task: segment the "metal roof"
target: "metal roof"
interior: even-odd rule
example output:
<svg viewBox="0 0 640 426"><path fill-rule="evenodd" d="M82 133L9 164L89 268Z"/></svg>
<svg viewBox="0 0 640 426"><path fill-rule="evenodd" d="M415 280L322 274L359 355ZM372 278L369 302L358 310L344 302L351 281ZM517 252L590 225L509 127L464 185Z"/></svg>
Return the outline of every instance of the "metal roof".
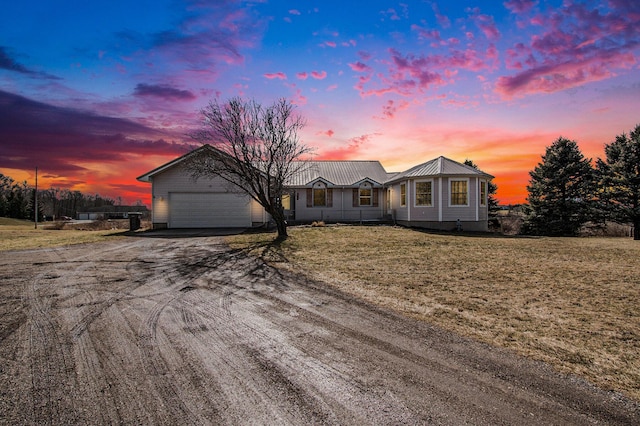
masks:
<svg viewBox="0 0 640 426"><path fill-rule="evenodd" d="M355 186L367 179L381 185L409 178L437 176L480 176L491 179L493 176L467 165L440 156L440 157L418 165L399 173L387 173L380 161L310 161L299 164L302 168L285 185L292 187L302 187L310 185L317 180L322 179L332 186ZM197 151L209 149L216 149L209 145L205 145L197 149L173 160L137 178L138 181L149 182L151 177L177 165L184 161Z"/></svg>
<svg viewBox="0 0 640 426"><path fill-rule="evenodd" d="M302 166L302 170L290 179L287 183L288 186L296 187L305 186L318 179L322 179L335 186L352 186L367 179L379 184L383 184L389 176L379 161L309 161Z"/></svg>
<svg viewBox="0 0 640 426"><path fill-rule="evenodd" d="M408 178L419 177L442 176L481 176L489 178L493 178L493 176L467 165L454 161L442 156L437 158L413 167L406 171L397 174L391 177L387 182L392 182Z"/></svg>

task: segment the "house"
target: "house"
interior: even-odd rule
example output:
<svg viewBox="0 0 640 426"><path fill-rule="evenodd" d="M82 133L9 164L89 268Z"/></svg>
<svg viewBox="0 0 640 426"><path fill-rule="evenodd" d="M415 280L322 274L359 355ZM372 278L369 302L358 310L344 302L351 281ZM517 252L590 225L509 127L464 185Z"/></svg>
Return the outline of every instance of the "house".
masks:
<svg viewBox="0 0 640 426"><path fill-rule="evenodd" d="M400 173L388 173L379 161L311 161L286 184L287 190L281 199L288 220L299 222L325 221L330 222L357 222L391 218L401 225L444 230L462 229L473 231L486 231L488 227L488 208L487 197L488 183L494 176L442 156ZM256 227L268 223L270 218L259 204L237 188L220 178L215 177L194 179L184 166L189 159L188 153L137 178L140 182L151 182L152 198L152 222L154 228L243 227ZM199 149L213 149L209 144Z"/></svg>

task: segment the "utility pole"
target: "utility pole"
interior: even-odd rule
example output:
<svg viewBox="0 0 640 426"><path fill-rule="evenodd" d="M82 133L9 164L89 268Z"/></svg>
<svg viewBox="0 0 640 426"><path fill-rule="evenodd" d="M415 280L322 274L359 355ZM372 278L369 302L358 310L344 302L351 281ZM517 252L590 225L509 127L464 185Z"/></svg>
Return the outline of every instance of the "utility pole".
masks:
<svg viewBox="0 0 640 426"><path fill-rule="evenodd" d="M37 229L38 225L38 169L36 166L35 173L35 186L34 203L34 207L35 229Z"/></svg>

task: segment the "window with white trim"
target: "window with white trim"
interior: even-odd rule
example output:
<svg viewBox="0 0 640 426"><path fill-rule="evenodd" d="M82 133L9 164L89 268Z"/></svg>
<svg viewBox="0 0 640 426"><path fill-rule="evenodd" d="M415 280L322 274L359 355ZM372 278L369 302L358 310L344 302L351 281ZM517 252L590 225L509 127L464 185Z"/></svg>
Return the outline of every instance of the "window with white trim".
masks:
<svg viewBox="0 0 640 426"><path fill-rule="evenodd" d="M482 206L486 206L487 202L487 182L481 179L480 184L480 205Z"/></svg>
<svg viewBox="0 0 640 426"><path fill-rule="evenodd" d="M421 206L423 207L428 206L432 206L432 199L433 183L430 179L429 181L415 181L415 206Z"/></svg>
<svg viewBox="0 0 640 426"><path fill-rule="evenodd" d="M450 206L468 206L468 180L459 180L452 179L450 182Z"/></svg>
<svg viewBox="0 0 640 426"><path fill-rule="evenodd" d="M406 184L404 183L403 182L400 186L400 205L401 207L405 207L406 205Z"/></svg>

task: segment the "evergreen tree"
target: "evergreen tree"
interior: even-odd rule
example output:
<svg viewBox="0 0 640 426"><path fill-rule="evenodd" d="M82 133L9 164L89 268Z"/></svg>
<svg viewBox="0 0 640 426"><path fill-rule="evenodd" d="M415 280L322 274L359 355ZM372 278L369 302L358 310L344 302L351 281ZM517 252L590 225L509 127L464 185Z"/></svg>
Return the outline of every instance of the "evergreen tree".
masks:
<svg viewBox="0 0 640 426"><path fill-rule="evenodd" d="M592 201L594 189L594 172L591 164L591 160L584 157L576 142L560 137L547 149L540 162L530 174L531 178L527 189L529 193L528 200L528 216L525 222L523 232L538 235L563 236L576 235L583 224L589 220L592 212Z"/></svg>
<svg viewBox="0 0 640 426"><path fill-rule="evenodd" d="M498 201L495 197L498 187L493 181L489 181L487 185L487 203L489 210L489 212L494 213L498 211L499 209ZM464 164L472 167L479 170L479 168L472 160L466 159L464 162Z"/></svg>
<svg viewBox="0 0 640 426"><path fill-rule="evenodd" d="M619 223L632 223L634 227L634 239L640 241L640 124L628 135L624 134L617 136L615 141L605 146L606 161L598 160L599 190L601 211L605 212L607 218Z"/></svg>

